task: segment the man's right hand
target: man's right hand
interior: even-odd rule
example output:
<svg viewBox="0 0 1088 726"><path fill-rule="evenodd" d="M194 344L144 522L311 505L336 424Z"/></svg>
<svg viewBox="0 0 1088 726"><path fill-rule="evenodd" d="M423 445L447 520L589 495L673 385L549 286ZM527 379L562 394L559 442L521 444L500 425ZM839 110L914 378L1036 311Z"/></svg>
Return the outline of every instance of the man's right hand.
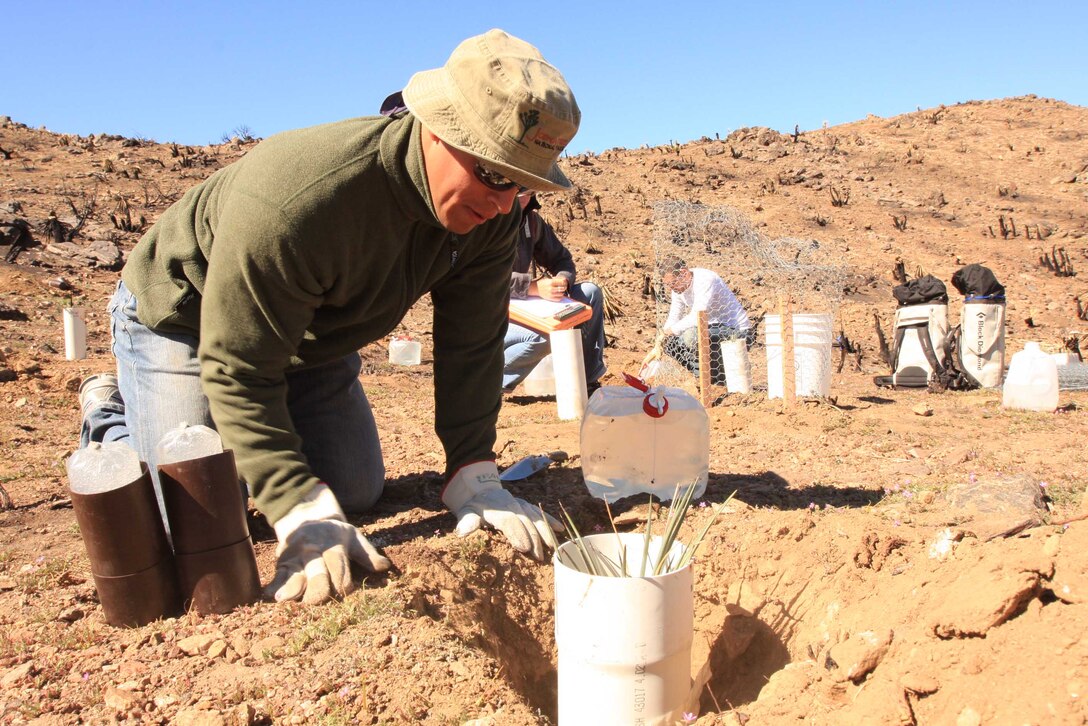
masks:
<svg viewBox="0 0 1088 726"><path fill-rule="evenodd" d="M276 575L265 591L266 595L280 601L301 599L305 604L316 604L334 597L344 597L354 589L350 566L353 560L371 572L382 572L391 568L391 562L379 553L355 527L348 523L331 490L325 484L320 484L273 526L278 538Z"/></svg>

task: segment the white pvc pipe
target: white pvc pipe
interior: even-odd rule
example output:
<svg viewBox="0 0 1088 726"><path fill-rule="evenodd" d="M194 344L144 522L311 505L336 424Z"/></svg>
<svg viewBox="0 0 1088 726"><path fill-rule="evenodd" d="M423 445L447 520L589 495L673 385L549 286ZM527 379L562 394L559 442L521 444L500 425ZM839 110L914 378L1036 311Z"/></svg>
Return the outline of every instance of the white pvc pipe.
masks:
<svg viewBox="0 0 1088 726"><path fill-rule="evenodd" d="M588 399L580 329L573 329L553 331L550 335L551 351L559 418L563 420L579 419L583 416Z"/></svg>
<svg viewBox="0 0 1088 726"><path fill-rule="evenodd" d="M625 548L628 567L635 577L596 576L584 573L574 542L563 543L554 557L556 637L558 653L558 723L609 726L676 724L691 707L691 648L693 637L693 576L691 567L658 576L637 577L645 542L642 533L618 534L590 535L582 539L617 563L621 548ZM651 561L661 546L661 537L651 539ZM676 543L669 556L678 558L684 546Z"/></svg>
<svg viewBox="0 0 1088 726"><path fill-rule="evenodd" d="M745 338L731 340L724 340L720 342L723 369L726 379L727 392L746 394L751 393L751 368Z"/></svg>
<svg viewBox="0 0 1088 726"><path fill-rule="evenodd" d="M830 313L813 313L809 314L793 314L792 319L794 359L795 391L797 396L826 397L830 392L832 367L831 362L833 335L833 319ZM784 385L782 326L780 315L766 315L764 319L766 342L768 398L782 398Z"/></svg>
<svg viewBox="0 0 1088 726"><path fill-rule="evenodd" d="M87 329L83 317L83 308L72 307L63 309L63 318L65 342L65 355L67 360L78 360L87 358L86 339Z"/></svg>

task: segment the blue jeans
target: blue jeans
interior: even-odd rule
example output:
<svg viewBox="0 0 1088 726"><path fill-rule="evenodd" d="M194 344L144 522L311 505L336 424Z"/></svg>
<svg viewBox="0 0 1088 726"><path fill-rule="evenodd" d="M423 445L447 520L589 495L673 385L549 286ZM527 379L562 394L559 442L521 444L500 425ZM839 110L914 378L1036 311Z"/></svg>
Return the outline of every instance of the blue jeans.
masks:
<svg viewBox="0 0 1088 726"><path fill-rule="evenodd" d="M510 392L521 382L550 351L550 342L546 335L511 322L508 327L504 343L503 391ZM581 325L583 357L587 384L595 384L607 371L603 358L605 345L603 313L603 294L597 285L588 282L576 284L568 296L572 299L589 305L592 311L591 318Z"/></svg>
<svg viewBox="0 0 1088 726"><path fill-rule="evenodd" d="M109 400L86 412L81 435L81 447L92 441L126 440L152 471L161 509L162 497L158 480L155 446L164 433L184 423L214 427L207 400L201 388L197 355L198 339L191 335L155 332L138 321L136 299L121 282L108 306L119 387L124 405ZM383 492L385 471L374 416L358 378L362 362L357 352L321 366L286 372L288 406L295 429L302 441L302 451L315 475L329 485L346 512L359 512L371 508Z"/></svg>

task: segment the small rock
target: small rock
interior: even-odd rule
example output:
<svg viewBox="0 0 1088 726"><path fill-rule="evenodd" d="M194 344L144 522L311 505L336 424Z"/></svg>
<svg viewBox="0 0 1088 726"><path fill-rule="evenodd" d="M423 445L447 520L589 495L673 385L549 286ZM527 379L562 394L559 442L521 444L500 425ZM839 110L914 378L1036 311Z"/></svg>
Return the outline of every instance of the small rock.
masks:
<svg viewBox="0 0 1088 726"><path fill-rule="evenodd" d="M955 726L979 726L982 722L980 714L971 707L965 707L959 714L956 719Z"/></svg>
<svg viewBox="0 0 1088 726"><path fill-rule="evenodd" d="M890 629L879 633L872 631L864 631L855 634L845 641L837 644L830 649L829 657L839 668L833 675L836 680L843 681L848 680L858 683L877 667L889 648L894 634Z"/></svg>
<svg viewBox="0 0 1088 726"><path fill-rule="evenodd" d="M233 723L239 726L248 726L257 722L257 714L255 708L251 705L247 703L243 703L234 708L231 715Z"/></svg>
<svg viewBox="0 0 1088 726"><path fill-rule="evenodd" d="M275 655L277 651L283 648L285 641L281 637L272 635L259 640L253 644L250 650L251 655L260 658L266 658Z"/></svg>
<svg viewBox="0 0 1088 726"><path fill-rule="evenodd" d="M4 591L11 590L15 589L16 585L15 581L10 578L0 578L0 591Z"/></svg>
<svg viewBox="0 0 1088 726"><path fill-rule="evenodd" d="M900 685L906 690L918 695L929 695L939 690L940 686L938 681L933 676L908 674L904 676L900 679Z"/></svg>
<svg viewBox="0 0 1088 726"><path fill-rule="evenodd" d="M912 408L912 410L916 415L925 417L932 416L934 412L931 406L925 403L919 403Z"/></svg>
<svg viewBox="0 0 1088 726"><path fill-rule="evenodd" d="M211 710L204 710L188 709L179 711L174 722L179 726L227 726L227 721L223 714L217 711Z"/></svg>
<svg viewBox="0 0 1088 726"><path fill-rule="evenodd" d="M104 695L104 702L106 706L119 712L126 713L132 710L139 703L139 696L133 693L113 686L106 687Z"/></svg>
<svg viewBox="0 0 1088 726"><path fill-rule="evenodd" d="M178 648L187 655L193 656L207 653L212 645L217 640L217 636L212 634L198 634L180 640L177 644Z"/></svg>
<svg viewBox="0 0 1088 726"><path fill-rule="evenodd" d="M231 647L238 655L243 657L249 654L250 650L250 645L245 634L243 633L236 633L231 639L230 643Z"/></svg>
<svg viewBox="0 0 1088 726"><path fill-rule="evenodd" d="M0 680L0 687L10 687L22 680L32 675L34 671L34 666L32 660L10 669Z"/></svg>
<svg viewBox="0 0 1088 726"><path fill-rule="evenodd" d="M85 612L81 609L77 607L72 607L63 611L59 614L57 619L62 622L72 623L81 619L85 616Z"/></svg>
<svg viewBox="0 0 1088 726"><path fill-rule="evenodd" d="M166 708L175 705L179 702L179 698L176 694L170 693L163 693L155 696L152 700L156 707L160 709Z"/></svg>
<svg viewBox="0 0 1088 726"><path fill-rule="evenodd" d="M224 655L224 654L228 648L228 646L225 640L220 639L213 642L207 650L207 657L214 660Z"/></svg>

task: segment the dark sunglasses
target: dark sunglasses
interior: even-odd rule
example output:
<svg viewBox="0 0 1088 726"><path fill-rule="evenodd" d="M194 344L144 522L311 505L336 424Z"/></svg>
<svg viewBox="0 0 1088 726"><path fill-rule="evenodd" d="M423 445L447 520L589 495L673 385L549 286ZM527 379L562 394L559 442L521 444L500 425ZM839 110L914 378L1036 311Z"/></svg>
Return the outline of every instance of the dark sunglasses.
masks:
<svg viewBox="0 0 1088 726"><path fill-rule="evenodd" d="M474 175L480 182L489 188L496 191L507 191L516 187L519 194L526 192L527 188L519 185L501 174L488 168L478 161L476 161L473 168Z"/></svg>

